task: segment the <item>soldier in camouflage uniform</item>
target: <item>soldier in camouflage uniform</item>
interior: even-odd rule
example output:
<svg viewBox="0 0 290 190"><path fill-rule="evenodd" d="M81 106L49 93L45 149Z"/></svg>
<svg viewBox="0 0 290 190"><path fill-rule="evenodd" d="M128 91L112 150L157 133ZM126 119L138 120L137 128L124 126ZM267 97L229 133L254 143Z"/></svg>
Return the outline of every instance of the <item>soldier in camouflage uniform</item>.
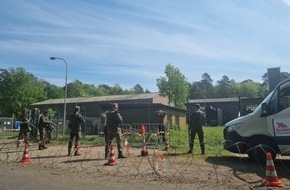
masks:
<svg viewBox="0 0 290 190"><path fill-rule="evenodd" d="M71 154L72 144L75 137L75 150L79 145L80 136L81 130L81 126L85 121L83 117L79 112L80 112L80 107L78 106L76 106L74 112L70 117L70 121L69 122L68 127L70 130L70 136L68 148L68 156L72 155ZM76 150L74 156L78 155L78 151Z"/></svg>
<svg viewBox="0 0 290 190"><path fill-rule="evenodd" d="M156 112L157 114L158 122L157 120L158 126L158 133L161 138L162 139L158 138L158 143L160 143L161 139L164 144L165 142L165 132L164 119L166 115L166 112L162 110L160 110Z"/></svg>
<svg viewBox="0 0 290 190"><path fill-rule="evenodd" d="M47 128L50 123L49 117L49 113L47 109L41 116L39 122L38 131L39 129L39 150L47 149L47 147L45 146L44 133L44 129L46 134L47 130Z"/></svg>
<svg viewBox="0 0 290 190"><path fill-rule="evenodd" d="M28 118L28 114L25 113L22 117L21 121L20 122L20 129L18 137L17 146L18 147L19 147L20 141L23 139L26 144L28 144L28 133L31 131L30 122Z"/></svg>
<svg viewBox="0 0 290 190"><path fill-rule="evenodd" d="M195 108L191 115L190 116L189 121L190 139L189 146L190 148L188 152L189 154L193 153L194 140L197 133L199 140L200 146L202 154L205 154L204 136L203 127L204 123L205 125L205 117L204 112L200 110L200 106L199 104L195 104Z"/></svg>
<svg viewBox="0 0 290 190"><path fill-rule="evenodd" d="M122 136L121 127L123 120L123 119L118 110L118 104L116 103L115 102L112 106L112 110L102 114L103 117L106 117L106 124L107 130L106 139L105 156L107 159L109 152L110 149L109 149L113 139L116 138L118 151L118 158L127 158L123 155L122 150Z"/></svg>

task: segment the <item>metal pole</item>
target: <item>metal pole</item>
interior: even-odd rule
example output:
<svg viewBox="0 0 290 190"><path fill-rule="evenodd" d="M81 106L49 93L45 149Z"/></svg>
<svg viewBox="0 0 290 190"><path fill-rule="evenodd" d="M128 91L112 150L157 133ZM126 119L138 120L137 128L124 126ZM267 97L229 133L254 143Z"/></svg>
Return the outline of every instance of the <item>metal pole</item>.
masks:
<svg viewBox="0 0 290 190"><path fill-rule="evenodd" d="M68 66L67 61L66 63L65 59L56 57L50 57L51 60L59 59L64 61L66 68L65 83L65 87L64 102L64 110L63 125L63 130L62 137L64 137L65 130L66 126L66 107L67 91L67 80Z"/></svg>
<svg viewBox="0 0 290 190"><path fill-rule="evenodd" d="M64 136L66 125L66 105L67 91L67 70L68 70L67 66L67 62L63 59L62 59L65 63L66 67L66 71L65 82L65 90L64 105L64 117L63 126L64 124L63 129L63 134L62 135Z"/></svg>

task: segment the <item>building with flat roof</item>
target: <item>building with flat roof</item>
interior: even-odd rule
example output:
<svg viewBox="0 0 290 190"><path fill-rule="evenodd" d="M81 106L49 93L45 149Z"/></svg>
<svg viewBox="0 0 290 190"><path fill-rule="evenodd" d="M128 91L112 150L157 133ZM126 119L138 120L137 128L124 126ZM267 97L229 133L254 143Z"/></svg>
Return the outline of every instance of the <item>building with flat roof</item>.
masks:
<svg viewBox="0 0 290 190"><path fill-rule="evenodd" d="M101 117L101 113L103 113L111 109L112 103L118 103L119 110L123 118L123 123L129 125L142 123L149 124L156 123L158 119L155 112L161 109L167 113L165 119L165 123L172 125L176 125L182 129L186 129L186 110L184 109L177 108L169 104L168 98L160 95L160 93L144 93L140 94L119 95L105 96L90 97L68 98L66 100L66 124L68 124L69 117L73 112L75 106L80 106L81 110L81 114L86 118L85 129L86 134L94 134L99 128L103 126L104 122L104 118ZM64 99L51 99L41 102L35 103L31 105L30 109L39 109L41 113L45 110L49 109L53 110L54 114L54 119L58 121L55 121L60 124L63 122L64 104Z"/></svg>

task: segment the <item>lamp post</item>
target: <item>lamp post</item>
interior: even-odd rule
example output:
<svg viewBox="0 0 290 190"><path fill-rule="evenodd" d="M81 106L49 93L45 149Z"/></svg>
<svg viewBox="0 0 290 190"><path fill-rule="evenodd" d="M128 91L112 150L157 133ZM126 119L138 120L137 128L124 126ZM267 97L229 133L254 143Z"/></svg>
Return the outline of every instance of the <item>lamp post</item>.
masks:
<svg viewBox="0 0 290 190"><path fill-rule="evenodd" d="M64 109L63 124L63 131L62 136L64 136L65 129L66 123L66 106L67 90L67 72L68 68L67 63L65 60L66 59L55 57L50 57L51 60L59 59L63 61L64 61L65 65L66 65L66 69L65 82L65 87L64 102Z"/></svg>

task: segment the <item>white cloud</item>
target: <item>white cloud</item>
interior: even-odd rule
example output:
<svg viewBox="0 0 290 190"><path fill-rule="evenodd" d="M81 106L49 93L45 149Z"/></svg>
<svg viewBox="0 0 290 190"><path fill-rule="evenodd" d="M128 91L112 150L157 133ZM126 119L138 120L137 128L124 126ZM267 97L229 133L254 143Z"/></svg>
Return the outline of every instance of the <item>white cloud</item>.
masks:
<svg viewBox="0 0 290 190"><path fill-rule="evenodd" d="M283 2L288 6L290 6L290 0L282 0L282 2Z"/></svg>

